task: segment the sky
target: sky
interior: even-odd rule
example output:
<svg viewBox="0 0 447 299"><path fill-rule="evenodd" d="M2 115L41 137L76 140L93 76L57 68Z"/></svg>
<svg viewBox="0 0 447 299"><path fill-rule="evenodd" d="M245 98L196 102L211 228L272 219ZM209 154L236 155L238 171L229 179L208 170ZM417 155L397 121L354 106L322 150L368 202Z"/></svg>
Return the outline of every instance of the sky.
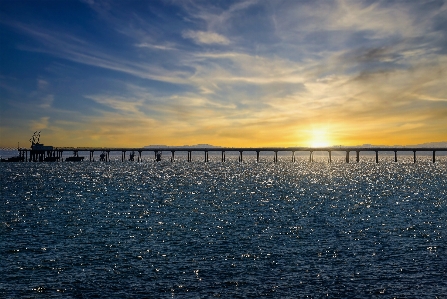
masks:
<svg viewBox="0 0 447 299"><path fill-rule="evenodd" d="M84 0L46 1L0 0L0 147L30 147L29 140L35 131L41 131L41 143L54 146L139 147L150 145L184 145L205 144L240 147L360 145L364 144L403 145L447 141L447 1L292 0L202 1L187 0L169 1L130 1Z"/></svg>

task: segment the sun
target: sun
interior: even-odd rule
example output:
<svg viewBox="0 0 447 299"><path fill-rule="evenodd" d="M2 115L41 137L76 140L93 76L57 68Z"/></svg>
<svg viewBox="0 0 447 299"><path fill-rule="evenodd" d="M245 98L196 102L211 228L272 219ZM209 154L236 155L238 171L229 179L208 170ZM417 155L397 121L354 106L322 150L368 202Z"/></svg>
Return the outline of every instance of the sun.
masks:
<svg viewBox="0 0 447 299"><path fill-rule="evenodd" d="M313 130L312 130L310 138L309 143L311 147L328 147L330 144L329 138L327 133L326 130L320 129L315 129Z"/></svg>

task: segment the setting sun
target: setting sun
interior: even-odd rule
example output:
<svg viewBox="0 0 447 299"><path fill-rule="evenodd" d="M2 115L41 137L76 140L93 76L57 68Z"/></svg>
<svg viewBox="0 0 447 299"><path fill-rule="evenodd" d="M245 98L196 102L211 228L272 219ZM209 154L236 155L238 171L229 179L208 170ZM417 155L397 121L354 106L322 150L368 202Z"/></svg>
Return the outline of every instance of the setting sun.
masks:
<svg viewBox="0 0 447 299"><path fill-rule="evenodd" d="M309 143L311 147L325 147L330 146L330 143L328 135L325 129L315 129L311 131L311 134Z"/></svg>

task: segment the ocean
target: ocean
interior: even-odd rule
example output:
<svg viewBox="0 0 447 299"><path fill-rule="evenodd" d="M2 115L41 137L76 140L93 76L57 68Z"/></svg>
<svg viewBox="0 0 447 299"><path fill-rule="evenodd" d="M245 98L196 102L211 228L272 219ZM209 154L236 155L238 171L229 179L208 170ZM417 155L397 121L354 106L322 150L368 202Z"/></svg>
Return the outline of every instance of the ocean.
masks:
<svg viewBox="0 0 447 299"><path fill-rule="evenodd" d="M428 156L413 164L412 157L402 158L396 163L384 157L377 165L372 159L348 164L340 161L329 163L324 159L311 163L304 159L294 163L283 157L277 164L266 160L259 163L249 159L242 163L232 160L222 163L217 159L207 163L202 161L120 162L0 163L1 189L0 216L0 298L7 298L273 298L447 298L447 157L441 157L433 164Z"/></svg>

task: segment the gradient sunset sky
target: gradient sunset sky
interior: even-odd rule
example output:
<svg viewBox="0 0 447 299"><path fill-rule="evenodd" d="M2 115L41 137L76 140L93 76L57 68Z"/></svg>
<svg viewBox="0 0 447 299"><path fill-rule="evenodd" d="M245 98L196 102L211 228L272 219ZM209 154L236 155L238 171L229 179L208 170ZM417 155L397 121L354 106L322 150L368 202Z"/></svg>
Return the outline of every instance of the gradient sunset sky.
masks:
<svg viewBox="0 0 447 299"><path fill-rule="evenodd" d="M52 146L111 146L140 147L153 144L186 145L205 143L223 146L304 146L378 144L389 145L447 141L447 1L362 1L358 0L234 1L103 1L97 0L75 1L0 1L0 147L28 146L34 131L41 131L41 142Z"/></svg>

